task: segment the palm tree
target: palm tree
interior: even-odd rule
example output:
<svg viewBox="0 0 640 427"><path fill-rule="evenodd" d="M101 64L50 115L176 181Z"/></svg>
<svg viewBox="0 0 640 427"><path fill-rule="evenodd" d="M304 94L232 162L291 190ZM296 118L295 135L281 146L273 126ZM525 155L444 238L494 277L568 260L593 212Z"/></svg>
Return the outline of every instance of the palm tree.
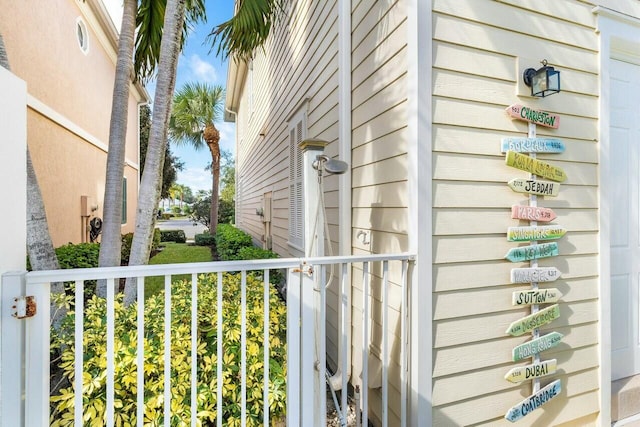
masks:
<svg viewBox="0 0 640 427"><path fill-rule="evenodd" d="M219 190L220 161L219 132L213 122L220 120L222 115L224 99L224 90L222 86L215 86L205 83L191 82L185 84L173 97L173 111L169 125L169 133L172 141L178 144L191 144L197 151L208 146L212 161L212 193L210 209L210 233L215 235L217 228Z"/></svg>

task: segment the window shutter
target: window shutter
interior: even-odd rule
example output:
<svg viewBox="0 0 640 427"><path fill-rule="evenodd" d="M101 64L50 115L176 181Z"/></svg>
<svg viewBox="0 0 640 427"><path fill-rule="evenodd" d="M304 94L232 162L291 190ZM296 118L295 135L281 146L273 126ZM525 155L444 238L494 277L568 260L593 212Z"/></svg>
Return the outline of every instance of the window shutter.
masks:
<svg viewBox="0 0 640 427"><path fill-rule="evenodd" d="M303 188L303 154L299 147L299 143L305 138L306 131L304 121L304 117L297 116L296 120L290 123L289 134L289 212L290 216L289 227L289 243L303 251L304 245L304 211Z"/></svg>

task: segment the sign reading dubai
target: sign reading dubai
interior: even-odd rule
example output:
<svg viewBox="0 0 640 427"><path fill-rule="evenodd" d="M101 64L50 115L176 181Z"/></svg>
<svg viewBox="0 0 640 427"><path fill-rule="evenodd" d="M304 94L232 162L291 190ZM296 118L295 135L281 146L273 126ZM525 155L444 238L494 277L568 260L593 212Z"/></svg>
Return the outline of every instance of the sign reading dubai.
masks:
<svg viewBox="0 0 640 427"><path fill-rule="evenodd" d="M510 409L505 415L505 419L511 422L514 422L522 418L559 395L561 391L561 380L558 379L541 389L536 393L530 396Z"/></svg>
<svg viewBox="0 0 640 427"><path fill-rule="evenodd" d="M566 229L560 226L548 225L550 226L534 226L512 227L508 227L507 236L507 241L518 242L526 241L549 240L553 240L561 238L566 233Z"/></svg>
<svg viewBox="0 0 640 427"><path fill-rule="evenodd" d="M559 270L555 267L533 267L529 268L515 268L511 270L510 278L512 283L520 283L543 282L549 282L557 280L561 274Z"/></svg>
<svg viewBox="0 0 640 427"><path fill-rule="evenodd" d="M532 357L544 351L557 346L561 341L563 335L557 332L553 332L519 345L512 350L512 360L516 362L526 358Z"/></svg>
<svg viewBox="0 0 640 427"><path fill-rule="evenodd" d="M513 368L507 372L504 377L507 380L513 383L519 383L528 380L538 378L555 373L557 368L557 359L552 359L540 362Z"/></svg>
<svg viewBox="0 0 640 427"><path fill-rule="evenodd" d="M560 168L526 155L513 151L507 151L506 158L506 163L507 165L554 181L561 182L565 181L567 177L564 171Z"/></svg>
<svg viewBox="0 0 640 427"><path fill-rule="evenodd" d="M520 193L525 193L546 196L557 196L560 188L560 184L555 182L541 181L519 178L514 178L508 182L509 187L514 191Z"/></svg>
<svg viewBox="0 0 640 427"><path fill-rule="evenodd" d="M520 247L510 249L505 258L513 262L518 262L556 256L560 253L556 242L549 242L551 243L546 243Z"/></svg>
<svg viewBox="0 0 640 427"><path fill-rule="evenodd" d="M538 304L554 303L558 301L561 295L558 289L554 288L547 289L519 291L514 291L512 294L512 305L516 306L520 306Z"/></svg>
<svg viewBox="0 0 640 427"><path fill-rule="evenodd" d="M561 140L552 138L537 138L515 137L507 137L501 139L501 151L504 152L510 151L533 153L561 153L565 151L565 145Z"/></svg>
<svg viewBox="0 0 640 427"><path fill-rule="evenodd" d="M519 104L514 104L506 108L507 114L512 117L521 120L552 128L559 128L560 116L548 112L536 110Z"/></svg>
<svg viewBox="0 0 640 427"><path fill-rule="evenodd" d="M520 319L510 324L505 332L513 336L518 336L551 322L560 316L559 304L555 304L537 312Z"/></svg>
<svg viewBox="0 0 640 427"><path fill-rule="evenodd" d="M511 218L516 219L520 219L532 221L549 222L557 217L555 213L552 209L546 208L529 206L517 205L513 205L511 212Z"/></svg>

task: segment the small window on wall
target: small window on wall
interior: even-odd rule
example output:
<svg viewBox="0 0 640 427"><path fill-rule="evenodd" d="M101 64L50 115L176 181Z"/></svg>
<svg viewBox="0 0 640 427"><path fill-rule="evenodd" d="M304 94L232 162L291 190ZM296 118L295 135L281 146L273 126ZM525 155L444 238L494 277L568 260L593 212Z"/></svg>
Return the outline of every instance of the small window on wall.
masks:
<svg viewBox="0 0 640 427"><path fill-rule="evenodd" d="M82 18L78 17L76 21L76 35L78 42L80 48L84 54L87 54L89 49L89 38L87 29L86 25L82 19Z"/></svg>
<svg viewBox="0 0 640 427"><path fill-rule="evenodd" d="M121 224L126 224L127 222L127 178L125 177L123 178L122 207L122 215Z"/></svg>
<svg viewBox="0 0 640 427"><path fill-rule="evenodd" d="M300 251L304 251L304 211L303 188L303 156L298 144L306 138L306 116L303 112L296 115L289 123L289 229L289 244Z"/></svg>

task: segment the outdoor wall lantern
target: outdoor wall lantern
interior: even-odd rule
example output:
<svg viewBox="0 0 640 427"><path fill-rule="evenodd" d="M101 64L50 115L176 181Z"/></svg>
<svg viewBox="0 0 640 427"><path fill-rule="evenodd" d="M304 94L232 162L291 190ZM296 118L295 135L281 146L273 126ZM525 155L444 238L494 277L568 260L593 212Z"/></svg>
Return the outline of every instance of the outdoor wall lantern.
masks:
<svg viewBox="0 0 640 427"><path fill-rule="evenodd" d="M546 59L540 62L543 66L539 69L529 68L524 71L523 76L524 83L531 88L531 96L543 97L560 92L560 72L555 70L552 66L547 66L547 61Z"/></svg>

